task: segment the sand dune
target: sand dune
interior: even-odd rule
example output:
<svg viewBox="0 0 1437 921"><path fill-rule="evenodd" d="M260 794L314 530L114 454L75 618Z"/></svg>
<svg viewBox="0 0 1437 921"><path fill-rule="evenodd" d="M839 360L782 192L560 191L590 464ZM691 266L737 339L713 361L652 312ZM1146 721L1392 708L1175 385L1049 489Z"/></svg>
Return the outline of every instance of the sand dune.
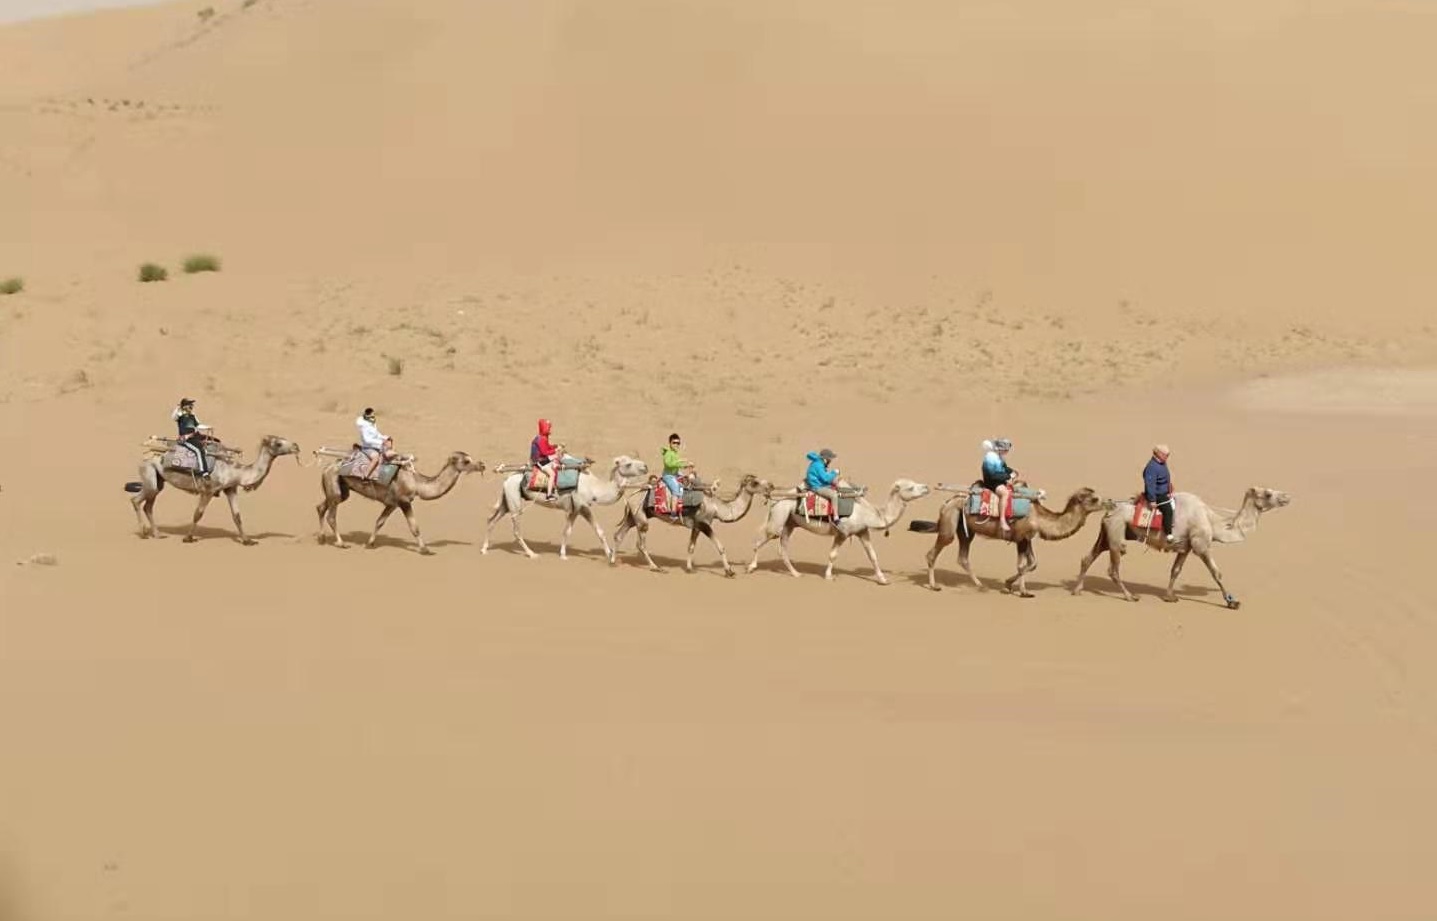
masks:
<svg viewBox="0 0 1437 921"><path fill-rule="evenodd" d="M25 22L0 29L0 278L23 276L26 290L0 299L0 731L7 742L0 813L0 918L953 918L1422 918L1433 903L1434 609L1420 574L1434 548L1421 491L1433 472L1436 338L1425 234L1434 217L1431 48L1437 17L1419 4L1131 4L711 2L223 0ZM928 538L897 529L878 546L893 586L875 586L859 548L845 549L832 585L818 578L827 542L797 534L801 580L784 575L770 546L757 573L725 581L706 545L696 575L647 573L631 550L611 569L581 524L570 562L556 560L560 516L531 509L524 530L542 558L476 551L498 482L477 476L417 513L437 557L420 558L397 520L372 552L316 544L317 470L286 460L241 505L258 547L239 547L220 503L186 546L192 501L167 489L157 507L167 541L139 541L122 486L182 393L239 446L279 433L312 448L348 442L363 405L430 471L454 448L495 463L520 460L540 415L584 454L645 458L676 428L709 476L797 479L805 451L830 444L848 475L880 492L897 477L960 483L975 474L982 437L1012 436L1015 466L1058 498L1083 485L1127 496L1154 440L1172 443L1178 487L1231 507L1252 484L1289 490L1295 501L1218 557L1243 610L1230 613L1198 563L1184 571L1178 605L1159 602L1172 558L1132 547L1123 574L1143 600L1124 605L1098 572L1081 598L1066 591L1094 532L1040 546L1031 602L1002 594L1011 548L976 546L977 593L943 559L940 594L921 589ZM734 561L747 561L762 509L720 532ZM378 508L355 498L339 510L345 538L363 539ZM650 547L671 568L684 558L683 533L655 527ZM223 272L188 276L178 266L190 252L218 253ZM164 284L134 280L147 259L170 267Z"/></svg>

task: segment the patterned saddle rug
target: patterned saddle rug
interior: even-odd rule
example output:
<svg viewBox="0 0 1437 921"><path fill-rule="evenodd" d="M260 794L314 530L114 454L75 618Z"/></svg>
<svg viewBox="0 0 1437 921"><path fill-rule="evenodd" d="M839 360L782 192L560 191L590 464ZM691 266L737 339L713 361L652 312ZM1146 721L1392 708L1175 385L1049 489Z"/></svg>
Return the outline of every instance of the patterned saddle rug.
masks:
<svg viewBox="0 0 1437 921"><path fill-rule="evenodd" d="M983 487L980 483L975 483L970 490L967 509L968 516L979 518L996 518L998 513L998 493ZM1030 514L1032 500L1037 497L1037 491L1028 488L1018 487L1009 492L1005 518L1009 520L1024 518Z"/></svg>
<svg viewBox="0 0 1437 921"><path fill-rule="evenodd" d="M176 444L164 453L162 460L164 468L188 471L199 472L199 460L192 451ZM204 450L209 467L212 471L217 460L229 460L231 453L220 444L216 442L205 442Z"/></svg>
<svg viewBox="0 0 1437 921"><path fill-rule="evenodd" d="M526 493L544 493L548 490L549 477L548 473L538 466L533 466L525 476L524 487ZM564 467L559 470L556 491L561 494L572 492L576 489L579 481L580 469L576 467Z"/></svg>
<svg viewBox="0 0 1437 921"><path fill-rule="evenodd" d="M1164 514L1156 507L1148 504L1144 496L1138 496L1135 500L1135 510L1131 523L1132 529L1139 533L1146 531L1162 529Z"/></svg>
<svg viewBox="0 0 1437 921"><path fill-rule="evenodd" d="M685 488L681 496L675 497L661 479L647 491L643 507L647 516L666 516L670 517L691 516L700 508L706 494L700 489ZM687 481L680 481L687 487Z"/></svg>
<svg viewBox="0 0 1437 921"><path fill-rule="evenodd" d="M857 496L862 492L855 491L856 495L846 495L840 492L836 517L834 513L833 503L826 497L807 491L799 497L796 514L808 520L831 521L849 518L853 513Z"/></svg>
<svg viewBox="0 0 1437 921"><path fill-rule="evenodd" d="M339 464L339 476L360 480L364 480L373 458L357 448ZM373 476L368 478L382 486L387 486L392 482L399 469L399 465L392 463L383 463L376 470Z"/></svg>

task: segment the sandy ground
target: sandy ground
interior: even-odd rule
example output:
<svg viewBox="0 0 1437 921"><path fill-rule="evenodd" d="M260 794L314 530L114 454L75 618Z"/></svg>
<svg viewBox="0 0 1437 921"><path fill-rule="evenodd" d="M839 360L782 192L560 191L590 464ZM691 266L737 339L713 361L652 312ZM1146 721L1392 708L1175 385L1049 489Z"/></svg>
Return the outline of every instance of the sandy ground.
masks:
<svg viewBox="0 0 1437 921"><path fill-rule="evenodd" d="M26 291L0 300L0 738L0 919L710 918L1425 919L1437 904L1435 610L1420 575L1436 544L1421 496L1437 445L1437 335L1424 235L1434 215L1430 55L1437 17L1419 5L1220 3L1200 14L1175 5L910 3L900 16L849 3L425 3L257 0L115 11L0 28L0 278L23 275ZM278 433L311 448L346 443L365 404L428 471L456 448L493 463L520 460L540 414L585 454L650 461L675 427L709 475L795 480L805 451L831 444L849 476L880 491L900 475L932 483L972 479L983 436L1012 436L1014 465L1057 497L1083 486L1127 496L1154 440L1170 442L1178 487L1231 507L1252 484L1288 490L1295 500L1217 558L1243 608L1230 612L1196 561L1164 605L1169 557L1132 547L1124 569L1141 602L1122 603L1099 567L1082 598L1067 591L1095 530L1040 547L1032 601L1002 593L1012 550L981 543L973 553L984 591L960 583L949 553L938 594L921 589L928 537L897 529L878 546L893 585L875 585L859 548L845 549L833 584L818 577L827 541L796 535L803 579L786 576L769 547L758 572L726 581L706 545L696 574L682 574L683 533L657 526L650 543L669 573L606 563L581 525L571 561L557 560L558 515L533 509L523 521L541 559L519 557L501 524L495 553L477 552L498 478L473 476L418 514L437 556L420 558L399 519L372 552L315 542L318 471L285 459L242 507L259 546L239 547L222 504L211 507L196 545L180 542L193 503L167 490L157 506L166 541L140 541L122 485L181 393L237 445ZM747 561L763 508L719 532L736 562ZM363 538L377 507L355 498L339 511L346 538ZM200 250L223 256L220 274L183 276L179 257ZM164 285L132 280L145 259L170 265ZM936 495L905 517L933 517Z"/></svg>

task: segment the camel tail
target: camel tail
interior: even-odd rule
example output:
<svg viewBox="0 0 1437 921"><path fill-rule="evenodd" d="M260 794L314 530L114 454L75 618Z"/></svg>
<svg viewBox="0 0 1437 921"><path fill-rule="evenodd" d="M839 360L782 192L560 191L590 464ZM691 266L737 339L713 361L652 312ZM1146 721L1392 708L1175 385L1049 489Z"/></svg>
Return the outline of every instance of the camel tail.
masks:
<svg viewBox="0 0 1437 921"><path fill-rule="evenodd" d="M136 481L125 482L123 489L128 493L139 493L142 491L143 487L141 483Z"/></svg>
<svg viewBox="0 0 1437 921"><path fill-rule="evenodd" d="M921 520L912 520L908 526L908 530L912 532L927 533L936 533L939 529L939 524L937 521Z"/></svg>

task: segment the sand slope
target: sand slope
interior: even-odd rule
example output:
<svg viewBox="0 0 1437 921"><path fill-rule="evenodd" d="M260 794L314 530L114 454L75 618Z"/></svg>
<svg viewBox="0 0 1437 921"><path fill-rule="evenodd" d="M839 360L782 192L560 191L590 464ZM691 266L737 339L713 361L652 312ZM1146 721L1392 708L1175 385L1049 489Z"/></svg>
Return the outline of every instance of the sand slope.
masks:
<svg viewBox="0 0 1437 921"><path fill-rule="evenodd" d="M1424 232L1432 215L1431 13L1417 4L1181 4L909 3L899 12L843 3L561 2L225 1L97 14L0 28L0 202L0 276L24 275L26 292L0 301L0 731L7 742L0 813L0 918L1094 918L1424 918L1433 902L1433 617L1422 569L1435 546L1420 495L1433 471L1436 341ZM1123 605L1100 574L1082 599L1066 592L1094 532L1040 548L1032 602L1001 594L1012 550L979 545L977 593L943 559L941 594L921 590L928 539L898 529L878 546L895 585L873 585L858 547L845 549L834 584L816 578L827 542L795 536L805 579L783 576L770 547L757 574L724 581L706 545L697 575L608 566L581 524L572 561L556 560L559 516L534 510L524 524L542 559L476 551L498 484L487 475L418 510L436 558L419 558L396 519L373 552L316 545L317 472L286 460L242 505L259 547L238 547L222 505L212 506L195 546L179 542L193 504L168 490L157 506L167 541L139 541L122 485L181 393L241 446L276 432L312 447L346 443L364 404L430 470L455 448L495 463L520 459L541 414L585 454L647 459L676 427L709 475L794 480L807 450L831 444L849 475L881 491L899 475L934 483L972 478L982 437L1009 434L1017 466L1057 497L1083 485L1126 496L1154 440L1171 442L1178 485L1229 506L1252 484L1290 490L1295 502L1218 557L1244 608L1230 613L1194 560L1173 606L1159 602L1171 558L1133 548L1123 565L1142 603ZM735 561L745 561L763 509L720 532ZM363 538L377 509L356 498L339 511L345 537ZM194 250L221 254L223 273L183 277L177 262ZM657 527L650 543L666 566L682 561L684 535ZM139 286L134 268L150 258L171 266L169 283Z"/></svg>

